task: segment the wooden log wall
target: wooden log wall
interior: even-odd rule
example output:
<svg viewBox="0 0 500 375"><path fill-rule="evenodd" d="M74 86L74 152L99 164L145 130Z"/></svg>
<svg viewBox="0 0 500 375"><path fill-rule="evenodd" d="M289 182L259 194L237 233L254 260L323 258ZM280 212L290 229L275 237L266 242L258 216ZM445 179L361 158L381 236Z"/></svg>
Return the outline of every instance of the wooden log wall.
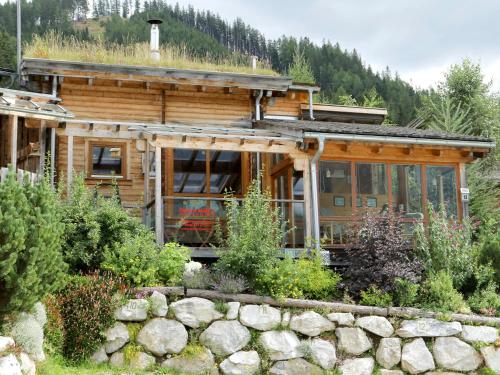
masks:
<svg viewBox="0 0 500 375"><path fill-rule="evenodd" d="M301 109L300 105L308 101L308 93L304 92L288 91L285 96L279 96L267 97L263 102L265 115L274 116L290 116L301 117Z"/></svg>

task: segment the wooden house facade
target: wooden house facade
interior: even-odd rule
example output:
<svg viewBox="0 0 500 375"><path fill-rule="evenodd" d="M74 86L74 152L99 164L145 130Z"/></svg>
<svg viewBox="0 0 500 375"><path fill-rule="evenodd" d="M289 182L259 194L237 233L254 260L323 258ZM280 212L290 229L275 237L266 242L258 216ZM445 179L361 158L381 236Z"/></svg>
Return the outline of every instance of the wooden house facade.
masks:
<svg viewBox="0 0 500 375"><path fill-rule="evenodd" d="M346 245L345 228L364 208L382 213L391 207L409 219L425 218L426 204L445 204L450 214L459 218L467 214L467 205L461 194L466 187L465 165L486 154L495 144L489 139L380 125L386 114L386 110L312 104L312 97L320 87L295 84L287 77L196 71L162 68L96 64L38 59L24 59L23 77L31 93L4 93L5 103L0 103L0 167L12 163L20 165L23 152L30 154L30 147L38 147L38 155L51 155L54 179L65 180L70 186L75 173L83 174L87 185L96 187L105 194L116 184L122 204L154 228L159 242L176 240L193 248L193 256L208 257L216 218L222 215L225 194L230 190L237 199L243 197L251 181L261 175L261 187L270 192L274 203L280 209L291 228L285 247L293 249L303 248L308 239L323 240L328 249ZM27 113L22 101L34 101L36 97L52 106L51 119L41 113ZM42 168L44 159L39 156L38 162L24 169Z"/></svg>

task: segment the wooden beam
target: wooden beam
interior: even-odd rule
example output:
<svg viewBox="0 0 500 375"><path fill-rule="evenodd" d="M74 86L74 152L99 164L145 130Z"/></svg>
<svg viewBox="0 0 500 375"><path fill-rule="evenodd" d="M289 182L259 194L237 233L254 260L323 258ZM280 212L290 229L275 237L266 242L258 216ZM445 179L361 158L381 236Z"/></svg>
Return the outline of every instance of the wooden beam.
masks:
<svg viewBox="0 0 500 375"><path fill-rule="evenodd" d="M432 155L439 157L442 156L443 152L443 150L441 149L433 149L432 151Z"/></svg>
<svg viewBox="0 0 500 375"><path fill-rule="evenodd" d="M67 194L68 198L70 198L71 192L71 188L73 176L73 149L74 139L72 135L71 135L67 137L67 188Z"/></svg>
<svg viewBox="0 0 500 375"><path fill-rule="evenodd" d="M162 245L164 241L163 228L163 219L164 215L163 211L162 190L162 178L161 155L161 147L156 146L155 151L155 229L157 242Z"/></svg>
<svg viewBox="0 0 500 375"><path fill-rule="evenodd" d="M39 172L42 176L44 174L45 164L46 142L46 124L45 120L41 120L39 131L39 143L40 147L39 152L40 155L39 160Z"/></svg>
<svg viewBox="0 0 500 375"><path fill-rule="evenodd" d="M404 152L404 154L408 155L412 155L414 152L414 147L412 146L405 148L403 152Z"/></svg>
<svg viewBox="0 0 500 375"><path fill-rule="evenodd" d="M195 86L197 87L197 91L200 92L206 92L207 87L203 85L197 85L199 86Z"/></svg>
<svg viewBox="0 0 500 375"><path fill-rule="evenodd" d="M17 169L17 147L18 125L18 117L19 116L15 115L11 117L11 164L14 171Z"/></svg>
<svg viewBox="0 0 500 375"><path fill-rule="evenodd" d="M147 205L148 205L150 200L149 197L149 192L150 186L149 188L150 165L150 153L149 142L146 142L145 147L144 160L145 164L144 169L144 199L143 220L143 224L149 227L149 218Z"/></svg>
<svg viewBox="0 0 500 375"><path fill-rule="evenodd" d="M306 241L312 238L312 218L311 195L311 181L310 166L310 162L309 158L305 159L304 160L303 179L304 207L305 230L306 234Z"/></svg>
<svg viewBox="0 0 500 375"><path fill-rule="evenodd" d="M351 151L352 145L352 143L350 142L345 142L347 143L343 144L341 148L342 150L343 151L347 153Z"/></svg>

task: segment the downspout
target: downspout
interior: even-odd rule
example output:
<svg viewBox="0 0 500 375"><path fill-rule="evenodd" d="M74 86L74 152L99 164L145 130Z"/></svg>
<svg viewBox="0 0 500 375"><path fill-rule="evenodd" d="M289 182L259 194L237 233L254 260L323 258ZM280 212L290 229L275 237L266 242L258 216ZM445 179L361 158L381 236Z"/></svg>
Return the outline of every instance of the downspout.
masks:
<svg viewBox="0 0 500 375"><path fill-rule="evenodd" d="M319 211L318 188L318 183L317 168L318 162L324 150L324 137L320 136L317 138L318 142L318 148L316 152L311 160L311 179L312 201L312 211L313 227L314 247L319 251L321 246L320 241L320 234Z"/></svg>
<svg viewBox="0 0 500 375"><path fill-rule="evenodd" d="M260 106L260 102L263 96L264 92L265 91L261 90L260 91L259 95L255 98L255 120L257 121L261 120Z"/></svg>
<svg viewBox="0 0 500 375"><path fill-rule="evenodd" d="M310 120L314 121L315 120L313 110L313 90L311 89L309 89L309 114Z"/></svg>

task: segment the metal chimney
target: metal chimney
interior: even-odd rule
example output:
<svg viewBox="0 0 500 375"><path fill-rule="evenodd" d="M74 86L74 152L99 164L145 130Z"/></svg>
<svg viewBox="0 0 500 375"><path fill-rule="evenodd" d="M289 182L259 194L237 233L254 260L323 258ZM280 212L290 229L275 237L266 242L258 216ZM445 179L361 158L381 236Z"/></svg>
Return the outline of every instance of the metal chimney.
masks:
<svg viewBox="0 0 500 375"><path fill-rule="evenodd" d="M163 21L159 19L149 19L148 21L151 25L150 47L151 51L151 57L153 61L158 62L160 61L159 40L159 25L163 23Z"/></svg>

